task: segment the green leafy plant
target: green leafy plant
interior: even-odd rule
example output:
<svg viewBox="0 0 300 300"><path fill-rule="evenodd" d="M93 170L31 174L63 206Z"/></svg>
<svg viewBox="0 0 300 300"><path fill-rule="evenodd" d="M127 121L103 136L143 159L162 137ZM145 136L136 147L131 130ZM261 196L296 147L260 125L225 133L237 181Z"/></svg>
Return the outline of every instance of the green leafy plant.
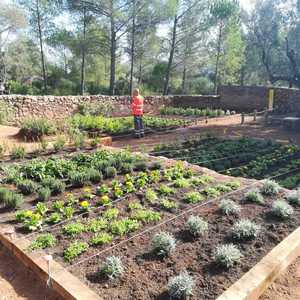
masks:
<svg viewBox="0 0 300 300"><path fill-rule="evenodd" d="M36 141L43 137L45 135L50 135L55 133L56 129L54 125L46 119L44 118L33 118L25 120L24 120L21 125L20 134L22 136L28 140L32 140Z"/></svg>
<svg viewBox="0 0 300 300"><path fill-rule="evenodd" d="M43 223L43 219L41 215L37 213L33 213L29 215L24 219L23 224L24 228L25 228L30 231L35 231L39 229L41 229Z"/></svg>
<svg viewBox="0 0 300 300"><path fill-rule="evenodd" d="M174 187L177 188L187 188L191 185L190 184L188 180L179 178L180 179L176 179L173 183Z"/></svg>
<svg viewBox="0 0 300 300"><path fill-rule="evenodd" d="M56 224L60 222L61 222L62 218L60 213L56 212L52 213L47 219L47 222L51 224Z"/></svg>
<svg viewBox="0 0 300 300"><path fill-rule="evenodd" d="M116 235L122 236L130 232L137 230L140 226L140 225L137 220L125 218L124 219L113 221L111 224L110 229L113 234Z"/></svg>
<svg viewBox="0 0 300 300"><path fill-rule="evenodd" d="M154 253L155 252L157 255L162 256L168 256L175 250L176 246L176 241L175 239L170 233L162 231L154 235L151 242L151 247Z"/></svg>
<svg viewBox="0 0 300 300"><path fill-rule="evenodd" d="M100 196L105 195L109 193L109 187L105 184L102 185L96 188L96 195Z"/></svg>
<svg viewBox="0 0 300 300"><path fill-rule="evenodd" d="M107 220L103 218L99 218L97 219L93 219L88 222L85 228L86 228L87 231L95 233L99 232L108 228L108 220Z"/></svg>
<svg viewBox="0 0 300 300"><path fill-rule="evenodd" d="M114 279L119 277L125 272L123 264L120 258L115 256L109 256L111 257L107 257L104 263L100 269L100 274L102 274L106 276L110 279Z"/></svg>
<svg viewBox="0 0 300 300"><path fill-rule="evenodd" d="M208 187L204 189L200 192L202 193L208 197L211 198L215 198L220 196L221 195L220 191L219 191L216 189L212 187Z"/></svg>
<svg viewBox="0 0 300 300"><path fill-rule="evenodd" d="M112 220L117 218L119 214L119 210L116 208L111 208L103 212L103 218L107 219L108 220Z"/></svg>
<svg viewBox="0 0 300 300"><path fill-rule="evenodd" d="M168 283L168 292L171 298L180 299L186 299L186 297L191 296L193 291L193 288L195 284L194 279L185 271L183 271L177 276L171 278Z"/></svg>
<svg viewBox="0 0 300 300"><path fill-rule="evenodd" d="M64 207L62 211L63 216L67 219L71 219L73 216L75 212L75 209L73 207L67 206L68 207Z"/></svg>
<svg viewBox="0 0 300 300"><path fill-rule="evenodd" d="M245 239L249 239L257 237L260 231L261 231L261 227L253 222L247 219L244 219L240 220L233 225L232 232L234 238L241 240Z"/></svg>
<svg viewBox="0 0 300 300"><path fill-rule="evenodd" d="M100 205L101 205L105 206L110 205L112 204L111 200L108 195L104 195L100 197L99 201Z"/></svg>
<svg viewBox="0 0 300 300"><path fill-rule="evenodd" d="M61 151L64 147L66 143L66 141L64 137L63 136L59 136L54 143L53 146L55 152Z"/></svg>
<svg viewBox="0 0 300 300"><path fill-rule="evenodd" d="M219 208L222 213L223 214L228 216L229 215L237 215L239 214L241 210L240 206L233 201L228 199L229 200L225 199L221 200L221 201L219 205Z"/></svg>
<svg viewBox="0 0 300 300"><path fill-rule="evenodd" d="M55 237L51 234L44 234L39 236L31 243L30 248L31 252L32 251L40 249L44 249L53 247L56 245L57 241Z"/></svg>
<svg viewBox="0 0 300 300"><path fill-rule="evenodd" d="M87 184L89 183L89 178L87 173L86 172L72 171L68 174L68 178L70 182L70 184L74 187L78 187L76 188L82 187Z"/></svg>
<svg viewBox="0 0 300 300"><path fill-rule="evenodd" d="M102 233L96 234L96 235L92 237L90 241L91 245L97 246L111 243L113 239L113 236L107 233L103 232Z"/></svg>
<svg viewBox="0 0 300 300"><path fill-rule="evenodd" d="M37 202L36 209L35 208L36 212L42 216L43 216L47 213L48 209L48 207L43 203L39 202L38 204Z"/></svg>
<svg viewBox="0 0 300 300"><path fill-rule="evenodd" d="M65 261L69 262L69 263L73 261L76 258L83 253L88 250L89 246L86 242L84 242L74 241L64 252L64 257Z"/></svg>
<svg viewBox="0 0 300 300"><path fill-rule="evenodd" d="M277 200L273 202L271 211L274 216L284 219L290 218L293 215L294 211L293 207L291 206L286 202L282 200Z"/></svg>
<svg viewBox="0 0 300 300"><path fill-rule="evenodd" d="M252 202L255 203L262 205L266 202L265 201L262 195L259 191L258 189L255 189L248 191L245 196L246 201Z"/></svg>
<svg viewBox="0 0 300 300"><path fill-rule="evenodd" d="M197 216L191 216L186 223L186 227L189 232L194 236L201 236L207 232L208 230L208 223L201 218Z"/></svg>
<svg viewBox="0 0 300 300"><path fill-rule="evenodd" d="M85 228L84 224L80 223L81 222L77 222L75 223L71 223L64 226L63 227L62 229L63 233L71 237L73 237L84 232Z"/></svg>
<svg viewBox="0 0 300 300"><path fill-rule="evenodd" d="M143 207L141 203L134 201L132 202L130 202L128 206L129 210L133 211L135 210L139 210L143 209Z"/></svg>
<svg viewBox="0 0 300 300"><path fill-rule="evenodd" d="M157 222L161 220L161 218L160 213L150 210L138 209L139 210L134 211L131 216L133 219L146 223L153 222Z"/></svg>
<svg viewBox="0 0 300 300"><path fill-rule="evenodd" d="M240 251L235 245L231 244L227 244L219 246L218 246L215 251L214 256L215 262L224 267L229 268L233 267L235 264L239 263L242 257L242 255Z"/></svg>
<svg viewBox="0 0 300 300"><path fill-rule="evenodd" d="M186 193L184 197L184 201L188 203L194 204L200 202L204 200L203 196L198 192L188 192L190 193Z"/></svg>
<svg viewBox="0 0 300 300"><path fill-rule="evenodd" d="M166 196L171 195L176 193L176 191L172 188L166 185L163 184L159 186L158 191L160 194Z"/></svg>
<svg viewBox="0 0 300 300"><path fill-rule="evenodd" d="M147 189L145 193L145 197L146 201L152 204L154 204L156 201L157 203L158 197L155 191L149 188L150 189Z"/></svg>
<svg viewBox="0 0 300 300"><path fill-rule="evenodd" d="M166 199L162 199L160 202L160 204L163 209L170 210L177 208L178 205L177 204L175 201L173 201Z"/></svg>
<svg viewBox="0 0 300 300"><path fill-rule="evenodd" d="M62 213L64 208L64 201L58 200L54 202L53 201L52 208L53 210L57 212Z"/></svg>

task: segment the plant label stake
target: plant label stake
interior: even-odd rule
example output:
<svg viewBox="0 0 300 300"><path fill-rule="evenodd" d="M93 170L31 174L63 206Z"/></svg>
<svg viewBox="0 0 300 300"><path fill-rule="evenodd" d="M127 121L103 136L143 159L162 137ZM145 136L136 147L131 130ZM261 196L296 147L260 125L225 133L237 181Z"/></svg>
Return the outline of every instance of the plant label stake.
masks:
<svg viewBox="0 0 300 300"><path fill-rule="evenodd" d="M51 255L47 255L43 258L46 260L48 269L48 274L47 287L52 287L51 274L50 262L54 259L53 258Z"/></svg>
<svg viewBox="0 0 300 300"><path fill-rule="evenodd" d="M6 230L5 233L7 236L8 234L9 239L12 240L14 239L15 230L12 228L10 228Z"/></svg>

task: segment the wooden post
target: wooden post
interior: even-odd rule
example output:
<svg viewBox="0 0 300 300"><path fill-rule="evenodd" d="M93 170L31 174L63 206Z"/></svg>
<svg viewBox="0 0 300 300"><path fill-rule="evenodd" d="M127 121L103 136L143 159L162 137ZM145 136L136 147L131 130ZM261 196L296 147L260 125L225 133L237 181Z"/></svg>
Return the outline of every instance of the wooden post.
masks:
<svg viewBox="0 0 300 300"><path fill-rule="evenodd" d="M274 107L274 89L269 89L269 94L268 109L270 111L272 111Z"/></svg>
<svg viewBox="0 0 300 300"><path fill-rule="evenodd" d="M244 124L245 122L245 115L243 112L241 115L241 124Z"/></svg>
<svg viewBox="0 0 300 300"><path fill-rule="evenodd" d="M255 108L254 112L254 116L253 120L256 121L257 119L257 110Z"/></svg>

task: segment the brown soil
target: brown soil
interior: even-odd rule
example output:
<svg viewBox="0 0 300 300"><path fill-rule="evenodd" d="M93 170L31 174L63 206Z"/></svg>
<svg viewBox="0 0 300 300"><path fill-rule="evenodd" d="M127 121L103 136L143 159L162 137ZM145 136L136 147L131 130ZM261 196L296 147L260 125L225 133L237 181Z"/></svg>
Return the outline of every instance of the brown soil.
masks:
<svg viewBox="0 0 300 300"><path fill-rule="evenodd" d="M264 295L260 297L260 300L300 300L300 256L298 259L289 267L287 271L282 274L269 288Z"/></svg>
<svg viewBox="0 0 300 300"><path fill-rule="evenodd" d="M216 202L195 210L193 214L199 215L209 221L209 235L203 238L192 239L183 227L188 216L162 226L158 229L173 233L177 240L177 248L169 258L160 259L150 251L150 242L153 232L148 233L97 257L72 268L70 270L93 289L97 291L104 299L130 299L134 300L169 299L166 288L169 278L178 274L185 269L195 278L194 296L190 299L214 299L252 267L277 244L296 228L300 225L300 209L297 209L292 219L284 222L270 217L269 211L272 199L267 199L267 206L261 206L243 203L241 217L251 219L262 226L262 231L259 237L254 240L239 243L230 237L231 228L237 217L224 217L219 214ZM213 263L213 251L217 245L230 242L236 243L244 255L240 264L227 271ZM99 267L107 255L115 255L121 257L126 269L126 274L119 280L109 281L99 274ZM242 200L243 194L237 194L233 197L236 202Z"/></svg>
<svg viewBox="0 0 300 300"><path fill-rule="evenodd" d="M5 300L63 300L52 291L47 288L45 284L42 284L36 276L28 269L24 267L20 264L16 262L15 258L8 254L8 251L0 245L0 300Z"/></svg>

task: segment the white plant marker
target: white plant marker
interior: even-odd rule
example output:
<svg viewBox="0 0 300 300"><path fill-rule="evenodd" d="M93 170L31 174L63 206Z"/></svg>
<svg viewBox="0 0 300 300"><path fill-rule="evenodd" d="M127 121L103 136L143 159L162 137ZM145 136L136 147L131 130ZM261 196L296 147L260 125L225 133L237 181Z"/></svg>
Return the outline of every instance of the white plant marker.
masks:
<svg viewBox="0 0 300 300"><path fill-rule="evenodd" d="M53 259L54 258L50 255L46 255L44 258L47 263L48 269L48 275L47 286L50 287L52 286L51 279L51 270L50 263Z"/></svg>

